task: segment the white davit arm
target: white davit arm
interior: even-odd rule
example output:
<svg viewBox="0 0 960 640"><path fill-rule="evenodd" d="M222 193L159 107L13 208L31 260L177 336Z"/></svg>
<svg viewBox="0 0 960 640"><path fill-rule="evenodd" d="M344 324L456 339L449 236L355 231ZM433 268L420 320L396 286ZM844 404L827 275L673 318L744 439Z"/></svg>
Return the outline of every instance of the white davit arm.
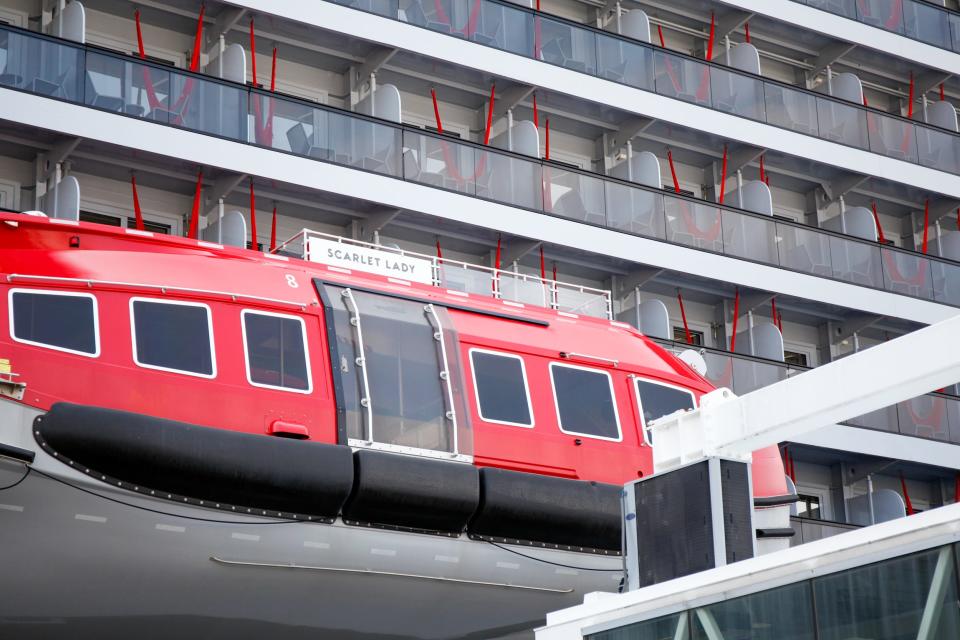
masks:
<svg viewBox="0 0 960 640"><path fill-rule="evenodd" d="M659 472L708 456L748 459L752 452L828 425L851 419L960 382L960 315L738 397L725 388L704 395L698 410L664 417L651 424L654 434L654 468Z"/></svg>

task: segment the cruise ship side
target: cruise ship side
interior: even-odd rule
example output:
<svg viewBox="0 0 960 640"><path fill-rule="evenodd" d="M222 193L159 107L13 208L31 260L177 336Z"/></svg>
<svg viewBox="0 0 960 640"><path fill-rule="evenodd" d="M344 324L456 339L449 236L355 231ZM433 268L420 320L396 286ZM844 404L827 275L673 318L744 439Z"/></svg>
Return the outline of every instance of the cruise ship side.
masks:
<svg viewBox="0 0 960 640"><path fill-rule="evenodd" d="M0 337L0 636L21 637L329 637L361 639L530 638L548 613L581 602L586 592L622 590L620 486L653 472L651 421L698 405L716 387L742 395L954 316L960 309L960 9L957 0L144 0L0 0ZM957 384L753 453L752 489L761 554L960 502L960 391Z"/></svg>

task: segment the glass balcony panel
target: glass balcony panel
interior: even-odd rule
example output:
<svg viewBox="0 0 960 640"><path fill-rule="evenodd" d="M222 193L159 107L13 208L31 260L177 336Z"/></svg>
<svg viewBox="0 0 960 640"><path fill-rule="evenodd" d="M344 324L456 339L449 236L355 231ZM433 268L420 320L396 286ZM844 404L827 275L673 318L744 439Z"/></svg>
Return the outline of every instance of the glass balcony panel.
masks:
<svg viewBox="0 0 960 640"><path fill-rule="evenodd" d="M181 127L234 140L247 140L247 123L248 95L245 89L184 74L171 73L171 94L169 100L169 123Z"/></svg>
<svg viewBox="0 0 960 640"><path fill-rule="evenodd" d="M712 385L718 388L724 387L734 390L736 386L734 360L732 356L707 351L703 355L707 368L705 376Z"/></svg>
<svg viewBox="0 0 960 640"><path fill-rule="evenodd" d="M933 274L931 260L917 255L881 248L883 272L887 290L903 294L929 299L933 299Z"/></svg>
<svg viewBox="0 0 960 640"><path fill-rule="evenodd" d="M873 112L866 112L868 136L871 151L886 156L914 163L918 162L918 157L915 127L912 123Z"/></svg>
<svg viewBox="0 0 960 640"><path fill-rule="evenodd" d="M762 121L766 121L764 90L764 84L759 79L744 75L727 71L715 67L710 69L710 80L713 108L747 118Z"/></svg>
<svg viewBox="0 0 960 640"><path fill-rule="evenodd" d="M897 406L892 406L871 412L847 421L850 425L891 432L894 433L899 433L899 424Z"/></svg>
<svg viewBox="0 0 960 640"><path fill-rule="evenodd" d="M866 111L862 108L836 101L831 99L817 98L817 108L820 137L863 149L869 149L869 144Z"/></svg>
<svg viewBox="0 0 960 640"><path fill-rule="evenodd" d="M949 427L949 441L955 444L960 444L960 401L951 398L947 400L947 415ZM947 389L948 393L956 393L956 386Z"/></svg>
<svg viewBox="0 0 960 640"><path fill-rule="evenodd" d="M712 205L669 196L665 196L666 237L668 241L717 252L722 252L723 246L721 210Z"/></svg>
<svg viewBox="0 0 960 640"><path fill-rule="evenodd" d="M458 37L465 37L465 34L476 21L482 0L400 0L400 19L411 24ZM471 14L475 10L477 14Z"/></svg>
<svg viewBox="0 0 960 640"><path fill-rule="evenodd" d="M389 17L389 18L396 19L398 15L398 5L397 0L331 0L337 4Z"/></svg>
<svg viewBox="0 0 960 640"><path fill-rule="evenodd" d="M534 38L533 15L529 12L502 4L491 2L481 2L479 17L474 23L470 23L466 34L469 40L531 58L534 54L533 36Z"/></svg>
<svg viewBox="0 0 960 640"><path fill-rule="evenodd" d="M924 166L953 173L960 173L960 136L941 130L924 126L916 125L919 163Z"/></svg>
<svg viewBox="0 0 960 640"><path fill-rule="evenodd" d="M607 79L645 90L654 90L654 79L653 51L651 48L610 36L597 35L599 76Z"/></svg>
<svg viewBox="0 0 960 640"><path fill-rule="evenodd" d="M475 195L477 186L475 159L477 154L475 148L461 144L447 138L422 135L408 131L403 131L403 176L408 180L432 186Z"/></svg>
<svg viewBox="0 0 960 640"><path fill-rule="evenodd" d="M478 196L528 209L543 210L542 194L543 188L542 166L538 163L488 151L475 150L475 158L476 192Z"/></svg>
<svg viewBox="0 0 960 640"><path fill-rule="evenodd" d="M734 392L740 395L747 393L786 379L787 375L786 367L771 363L762 362L741 358L733 358L733 368Z"/></svg>
<svg viewBox="0 0 960 640"><path fill-rule="evenodd" d="M544 210L559 216L597 225L605 225L606 221L604 209L604 182L594 177L552 166L543 166L544 184Z"/></svg>
<svg viewBox="0 0 960 640"><path fill-rule="evenodd" d="M881 266L880 247L862 242L850 240L835 236L830 236L830 243L831 258L833 266L833 277L856 284L879 288L883 288L883 280Z"/></svg>
<svg viewBox="0 0 960 640"><path fill-rule="evenodd" d="M932 395L925 395L897 404L897 411L901 434L946 441L950 439L950 428L948 412L948 406L949 400L942 396Z"/></svg>
<svg viewBox="0 0 960 640"><path fill-rule="evenodd" d="M847 570L813 579L819 640L843 640L855 638L915 638L920 637L943 640L960 636L960 614L957 607L957 592L953 554L948 546ZM932 610L940 615L930 615Z"/></svg>
<svg viewBox="0 0 960 640"><path fill-rule="evenodd" d="M650 237L665 239L664 203L662 195L651 191L611 181L604 184L606 203L606 225L611 228Z"/></svg>
<svg viewBox="0 0 960 640"><path fill-rule="evenodd" d="M533 277L501 271L500 276L500 291L502 299L545 307L551 307L551 293L550 286L545 282Z"/></svg>
<svg viewBox="0 0 960 640"><path fill-rule="evenodd" d="M331 112L290 100L283 100L267 95L252 92L248 129L248 140L257 144L319 160L333 160L329 140L329 116Z"/></svg>
<svg viewBox="0 0 960 640"><path fill-rule="evenodd" d="M857 19L856 0L803 0L803 3L809 6L824 10L834 14L853 19Z"/></svg>
<svg viewBox="0 0 960 640"><path fill-rule="evenodd" d="M689 634L686 611L667 616L593 634L584 636L584 640L661 640L668 638L675 640L689 640Z"/></svg>
<svg viewBox="0 0 960 640"><path fill-rule="evenodd" d="M949 13L949 26L953 52L960 52L960 15Z"/></svg>
<svg viewBox="0 0 960 640"><path fill-rule="evenodd" d="M473 268L469 265L441 261L439 267L440 285L448 289L468 293L489 296L494 296L495 290L493 271Z"/></svg>
<svg viewBox="0 0 960 640"><path fill-rule="evenodd" d="M708 66L689 59L683 58L660 51L656 51L654 55L655 79L655 89L659 94L706 106L711 108L710 71Z"/></svg>
<svg viewBox="0 0 960 640"><path fill-rule="evenodd" d="M84 50L50 41L45 39L3 30L0 34L0 55L2 59L0 66L0 86L4 86L26 90L40 95L78 102L82 102L84 87Z"/></svg>
<svg viewBox="0 0 960 640"><path fill-rule="evenodd" d="M597 75L597 53L596 36L594 32L537 15L534 19L534 45L537 59L570 69L591 75Z"/></svg>
<svg viewBox="0 0 960 640"><path fill-rule="evenodd" d="M711 605L693 610L691 616L692 640L742 639L765 640L812 640L816 639L813 605L809 584L804 581L795 584L767 590L741 597L733 598Z"/></svg>
<svg viewBox="0 0 960 640"><path fill-rule="evenodd" d="M568 285L563 285L558 283L556 291L557 308L562 311L583 315L602 318L607 318L607 300L605 296L592 291L581 291Z"/></svg>
<svg viewBox="0 0 960 640"><path fill-rule="evenodd" d="M907 36L941 48L950 49L952 44L947 12L924 2L908 2L904 3L903 9L904 17L904 32Z"/></svg>
<svg viewBox="0 0 960 640"><path fill-rule="evenodd" d="M722 212L723 248L725 254L776 265L778 262L776 236L776 225L772 219L765 219L725 210Z"/></svg>
<svg viewBox="0 0 960 640"><path fill-rule="evenodd" d="M768 123L806 134L815 136L819 135L816 98L812 95L770 83L764 83L764 94L766 118Z"/></svg>
<svg viewBox="0 0 960 640"><path fill-rule="evenodd" d="M165 123L169 121L170 72L130 61L122 58L89 52L86 57L84 103L94 107L137 117L143 117Z"/></svg>
<svg viewBox="0 0 960 640"><path fill-rule="evenodd" d="M378 173L395 176L402 175L400 156L401 142L400 130L390 126L359 118L328 111L327 118L328 131L326 144L330 150L330 161Z"/></svg>
<svg viewBox="0 0 960 640"><path fill-rule="evenodd" d="M857 0L858 20L866 24L890 31L903 34L904 30L904 22L902 6L904 0Z"/></svg>
<svg viewBox="0 0 960 640"><path fill-rule="evenodd" d="M960 305L960 266L940 261L932 261L932 267L934 282L934 297L936 301L957 306Z"/></svg>
<svg viewBox="0 0 960 640"><path fill-rule="evenodd" d="M831 264L830 245L830 236L812 229L791 225L784 224L776 223L777 233L778 255L781 266L805 273L830 277L833 273Z"/></svg>

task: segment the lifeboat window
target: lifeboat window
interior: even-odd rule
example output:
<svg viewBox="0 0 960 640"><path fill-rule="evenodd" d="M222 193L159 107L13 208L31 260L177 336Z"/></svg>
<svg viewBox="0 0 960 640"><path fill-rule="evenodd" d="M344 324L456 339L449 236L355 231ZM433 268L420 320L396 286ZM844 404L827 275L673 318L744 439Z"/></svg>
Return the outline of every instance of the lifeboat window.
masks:
<svg viewBox="0 0 960 640"><path fill-rule="evenodd" d="M95 357L99 356L99 343L96 299L91 294L81 293L43 291L24 289L11 289L9 293L9 312L11 337L16 341L81 355Z"/></svg>
<svg viewBox="0 0 960 640"><path fill-rule="evenodd" d="M307 393L311 392L311 381L306 346L306 329L302 317L244 310L242 314L242 330L245 350L248 381L255 386Z"/></svg>
<svg viewBox="0 0 960 640"><path fill-rule="evenodd" d="M210 308L206 304L163 301L152 299L132 298L130 303L134 362L141 367L211 378L216 376Z"/></svg>
<svg viewBox="0 0 960 640"><path fill-rule="evenodd" d="M325 303L332 318L335 335L330 341L334 372L338 374L344 412L346 437L351 446L362 446L415 453L443 452L456 456L469 453L470 442L462 431L467 422L457 418L467 412L457 410L462 398L462 370L457 360L456 336L445 308L417 301L355 289L325 285Z"/></svg>
<svg viewBox="0 0 960 640"><path fill-rule="evenodd" d="M652 445L654 437L646 425L659 418L673 413L679 410L690 410L695 408L694 394L689 390L674 386L641 379L636 379L636 385L637 397L643 426L644 436L647 443Z"/></svg>
<svg viewBox="0 0 960 640"><path fill-rule="evenodd" d="M622 439L616 407L611 375L605 371L558 363L550 363L550 370L560 429L564 433L580 435L594 438L618 441Z"/></svg>
<svg viewBox="0 0 960 640"><path fill-rule="evenodd" d="M470 354L473 373L474 386L480 418L487 422L516 426L530 427L534 425L524 363L520 356L476 349L471 349Z"/></svg>

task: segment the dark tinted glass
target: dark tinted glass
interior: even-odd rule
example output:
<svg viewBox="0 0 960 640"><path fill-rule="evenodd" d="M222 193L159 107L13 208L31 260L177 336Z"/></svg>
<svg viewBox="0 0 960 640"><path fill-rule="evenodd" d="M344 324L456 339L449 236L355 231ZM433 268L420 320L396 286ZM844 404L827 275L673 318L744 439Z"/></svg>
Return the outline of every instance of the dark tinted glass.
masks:
<svg viewBox="0 0 960 640"><path fill-rule="evenodd" d="M243 316L250 381L255 383L298 390L309 390L309 384L302 323L298 319L251 313L247 312Z"/></svg>
<svg viewBox="0 0 960 640"><path fill-rule="evenodd" d="M213 375L213 366L207 309L203 307L136 300L133 304L136 359L139 364L205 375Z"/></svg>
<svg viewBox="0 0 960 640"><path fill-rule="evenodd" d="M15 338L69 350L95 355L97 351L93 299L86 297L42 294L16 291L13 295L13 332Z"/></svg>
<svg viewBox="0 0 960 640"><path fill-rule="evenodd" d="M689 626L687 622L687 611L677 614L671 615L656 619L644 621L639 623L586 636L586 640L686 640L689 636Z"/></svg>
<svg viewBox="0 0 960 640"><path fill-rule="evenodd" d="M685 410L694 408L693 398L690 392L637 379L637 387L642 407L644 424L674 412L681 409Z"/></svg>
<svg viewBox="0 0 960 640"><path fill-rule="evenodd" d="M619 431L610 381L607 375L603 372L580 369L559 365L552 365L551 369L561 428L563 431L592 436L619 439Z"/></svg>
<svg viewBox="0 0 960 640"><path fill-rule="evenodd" d="M471 355L480 413L484 420L507 422L528 425L532 424L530 409L527 397L526 382L524 378L521 359L475 351Z"/></svg>
<svg viewBox="0 0 960 640"><path fill-rule="evenodd" d="M939 640L954 639L960 636L960 615L958 611L953 559L949 546L938 549L903 557L815 579L814 586L819 635L822 640L845 640L849 638L882 638L886 640L914 640L919 637Z"/></svg>
<svg viewBox="0 0 960 640"><path fill-rule="evenodd" d="M815 640L812 602L809 583L803 582L726 601L692 611L692 640L707 640L718 637L729 638L749 638L753 640Z"/></svg>

